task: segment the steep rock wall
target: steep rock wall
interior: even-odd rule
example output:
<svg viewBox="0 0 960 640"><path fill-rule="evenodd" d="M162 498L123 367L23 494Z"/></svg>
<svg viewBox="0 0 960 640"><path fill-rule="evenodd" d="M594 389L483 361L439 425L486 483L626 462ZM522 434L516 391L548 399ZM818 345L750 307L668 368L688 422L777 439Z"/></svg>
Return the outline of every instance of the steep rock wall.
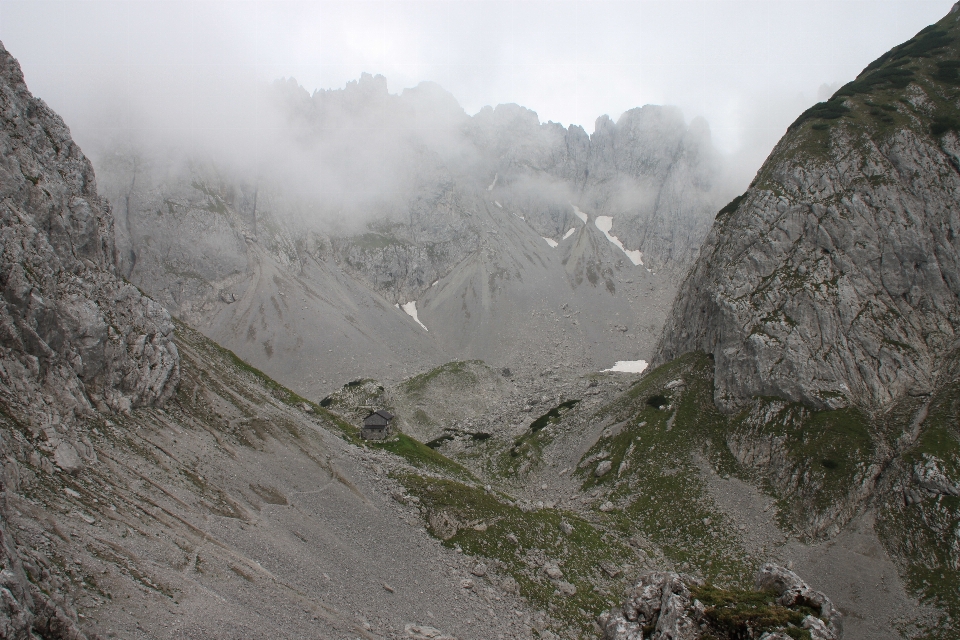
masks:
<svg viewBox="0 0 960 640"><path fill-rule="evenodd" d="M697 349L713 354L716 361L716 403L725 410L734 411L755 396L777 396L825 409L856 405L872 413L886 408L902 396L929 394L936 383L940 358L955 347L960 318L960 212L957 207L960 184L957 127L936 125L956 116L956 80L944 80L943 72L958 55L956 9L942 21L882 57L832 98L803 114L776 147L748 191L722 210L676 300L659 347L660 362Z"/></svg>
<svg viewBox="0 0 960 640"><path fill-rule="evenodd" d="M131 407L165 402L174 392L179 376L179 358L171 337L172 323L166 311L116 274L114 263L113 219L108 205L98 196L93 168L70 137L69 129L43 102L30 96L17 61L0 46L0 263L0 391L6 401L21 406L37 419L36 429L51 429L48 437L65 468L78 464L73 445L82 442L81 434L71 433L74 420L95 410L128 411Z"/></svg>

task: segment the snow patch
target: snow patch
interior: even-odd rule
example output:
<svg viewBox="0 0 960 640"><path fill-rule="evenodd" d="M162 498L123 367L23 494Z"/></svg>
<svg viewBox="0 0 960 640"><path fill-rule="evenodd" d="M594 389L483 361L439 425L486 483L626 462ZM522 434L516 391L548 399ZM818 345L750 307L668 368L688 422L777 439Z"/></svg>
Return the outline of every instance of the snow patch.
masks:
<svg viewBox="0 0 960 640"><path fill-rule="evenodd" d="M495 172L495 176L493 181L487 188L488 191L492 191L495 186L497 182L498 176Z"/></svg>
<svg viewBox="0 0 960 640"><path fill-rule="evenodd" d="M642 266L642 253L638 250L627 250L616 236L612 236L609 232L612 228L613 220L612 216L598 216L595 221L596 227L603 232L609 241L621 249L634 265Z"/></svg>
<svg viewBox="0 0 960 640"><path fill-rule="evenodd" d="M613 367L602 371L606 372L642 373L647 368L648 364L645 360L637 360L635 361L617 361Z"/></svg>
<svg viewBox="0 0 960 640"><path fill-rule="evenodd" d="M550 247L555 248L558 246L558 242L550 238L544 237L543 238L547 243Z"/></svg>
<svg viewBox="0 0 960 640"><path fill-rule="evenodd" d="M586 224L588 222L588 218L587 214L583 213L576 205L571 205L573 208L574 214Z"/></svg>
<svg viewBox="0 0 960 640"><path fill-rule="evenodd" d="M406 313L415 321L426 331L428 331L427 327L418 319L418 313L416 307L416 301L412 301L405 304L400 308Z"/></svg>
<svg viewBox="0 0 960 640"><path fill-rule="evenodd" d="M498 208L502 208L502 206L498 201L494 201L494 203Z"/></svg>
<svg viewBox="0 0 960 640"><path fill-rule="evenodd" d="M568 238L576 232L576 228L571 227L565 234L562 238L562 240L566 240Z"/></svg>

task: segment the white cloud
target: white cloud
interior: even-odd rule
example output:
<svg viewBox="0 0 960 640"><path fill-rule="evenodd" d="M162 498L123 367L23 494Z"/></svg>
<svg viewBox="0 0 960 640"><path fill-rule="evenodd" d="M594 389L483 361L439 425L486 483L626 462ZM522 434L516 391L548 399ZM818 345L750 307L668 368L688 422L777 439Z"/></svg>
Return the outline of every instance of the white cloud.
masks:
<svg viewBox="0 0 960 640"><path fill-rule="evenodd" d="M605 2L599 1L446 1L294 2L38 0L1 0L0 39L21 62L32 90L64 115L81 141L107 97L134 91L141 103L159 111L170 110L195 127L228 129L243 121L242 109L257 110L249 92L250 82L293 76L309 90L341 87L364 71L387 76L392 93L429 79L448 89L471 114L488 104L514 102L536 110L542 120L581 124L590 133L599 114L617 115L648 102L680 105L688 119L705 116L718 146L757 164L800 111L817 100L819 87L850 80L872 59L948 13L952 0L697 0ZM223 118L212 123L190 113L192 105L214 103L223 103Z"/></svg>

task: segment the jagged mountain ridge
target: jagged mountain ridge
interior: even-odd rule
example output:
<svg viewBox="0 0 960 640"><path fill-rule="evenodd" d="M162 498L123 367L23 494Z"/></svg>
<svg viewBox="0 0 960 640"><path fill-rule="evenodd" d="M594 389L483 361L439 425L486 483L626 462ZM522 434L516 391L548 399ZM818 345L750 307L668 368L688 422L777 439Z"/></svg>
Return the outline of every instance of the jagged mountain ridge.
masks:
<svg viewBox="0 0 960 640"><path fill-rule="evenodd" d="M225 168L209 162L185 162L159 154L99 153L98 169L105 192L118 208L117 240L124 274L177 315L287 384L310 397L324 396L347 379L370 376L398 379L450 359L481 358L498 367L566 362L573 368L599 369L622 359L649 358L677 278L689 262L725 190L717 156L703 122L686 123L677 109L649 106L625 113L616 124L602 117L592 138L579 128L540 123L535 113L512 104L485 110L471 118L438 86L427 84L391 96L383 79L365 76L345 89L308 94L291 81L274 86L272 98L283 106L285 131L315 173L319 191L294 184L314 180L304 168L279 181L276 176L245 182ZM645 252L640 267L606 239L595 222L608 215L611 233L629 249ZM511 304L457 302L480 295L480 281L498 282L492 291ZM393 307L415 301L429 333ZM296 286L279 297L261 268ZM329 167L363 144L385 150L382 158L368 151ZM315 362L336 355L325 376L315 374ZM362 184L362 199L344 193L347 184ZM309 292L340 291L320 302ZM516 302L523 313L506 313ZM576 325L563 317L581 314ZM282 309L292 297L298 306Z"/></svg>
<svg viewBox="0 0 960 640"><path fill-rule="evenodd" d="M478 481L463 468L402 434L383 443L363 444L355 428L296 395L178 321L117 276L109 245L112 216L95 194L93 174L60 120L28 93L15 61L2 51L2 141L5 145L4 202L4 296L21 296L7 302L7 333L0 387L0 444L4 458L0 510L0 634L6 637L71 639L105 637L302 637L423 638L534 637L591 635L595 612L609 606L626 581L622 571L598 573L597 562L607 567L632 559L634 552L586 519L551 508L533 511ZM88 310L87 324L77 327L65 312L79 305ZM46 378L23 376L17 365L37 364ZM24 278L30 283L32 315L21 304ZM527 551L492 553L512 538ZM64 455L67 445L83 454L80 460ZM445 545L427 537L427 526Z"/></svg>

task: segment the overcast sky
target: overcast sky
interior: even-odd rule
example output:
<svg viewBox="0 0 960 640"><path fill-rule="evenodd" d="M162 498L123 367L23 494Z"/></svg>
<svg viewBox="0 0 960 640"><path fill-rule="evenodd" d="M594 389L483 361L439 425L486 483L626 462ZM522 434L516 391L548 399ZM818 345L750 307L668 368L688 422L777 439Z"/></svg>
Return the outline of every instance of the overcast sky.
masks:
<svg viewBox="0 0 960 640"><path fill-rule="evenodd" d="M364 71L386 75L391 93L430 79L448 89L471 115L487 104L515 102L537 111L541 119L580 124L590 133L599 114L617 116L627 109L649 103L678 104L688 118L704 116L721 151L750 156L749 164L758 164L800 111L823 97L822 84L835 88L849 80L874 58L947 14L951 0L760 0L589 2L452 1L284 2L193 1L189 2L0 0L0 38L22 65L30 89L63 115L81 144L90 137L96 113L108 113L110 101L137 100L150 103L156 112L191 118L191 109L223 112L223 121L242 126L243 117L227 111L249 101L249 82L294 76L306 89L340 88Z"/></svg>

